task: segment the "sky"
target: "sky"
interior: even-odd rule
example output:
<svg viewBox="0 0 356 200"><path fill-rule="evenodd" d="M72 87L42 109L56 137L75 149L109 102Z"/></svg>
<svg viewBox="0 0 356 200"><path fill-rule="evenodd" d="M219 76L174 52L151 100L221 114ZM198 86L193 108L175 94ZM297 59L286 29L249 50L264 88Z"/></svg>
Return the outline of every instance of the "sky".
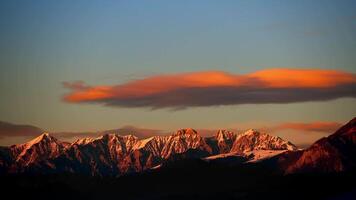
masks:
<svg viewBox="0 0 356 200"><path fill-rule="evenodd" d="M275 0L261 1L137 1L133 0L121 1L60 1L42 0L32 1L2 0L0 4L0 93L0 120L7 123L32 125L50 132L74 132L108 130L128 126L168 132L181 128L190 127L198 129L227 129L242 130L252 128L262 128L300 145L309 144L323 136L330 134L339 126L355 117L356 109L355 90L356 56L356 2L343 0L338 1L320 0L280 1ZM21 142L33 135L0 135L0 145Z"/></svg>

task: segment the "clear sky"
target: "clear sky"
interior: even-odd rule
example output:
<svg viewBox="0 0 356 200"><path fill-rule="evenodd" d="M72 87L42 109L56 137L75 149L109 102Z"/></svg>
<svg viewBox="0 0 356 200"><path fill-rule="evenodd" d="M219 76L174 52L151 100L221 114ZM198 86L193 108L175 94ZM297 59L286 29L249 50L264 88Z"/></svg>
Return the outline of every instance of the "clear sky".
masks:
<svg viewBox="0 0 356 200"><path fill-rule="evenodd" d="M114 106L106 106L102 103L92 102L64 102L63 97L72 91L63 86L63 82L70 83L82 81L91 86L111 86L124 85L128 82L169 74L198 73L205 71L219 71L236 75L244 75L273 68L336 70L354 75L356 71L356 1L313 0L283 1L272 0L268 1L206 1L137 1L133 0L121 1L55 1L43 0L29 1L5 0L0 2L0 90L1 94L0 107L0 120L17 124L29 124L51 131L88 131L110 129L130 125L147 128L169 130L186 127L213 129L220 128L243 129L276 126L285 123L305 123L326 122L345 123L356 115L356 99L349 94L321 101L313 99L299 102L233 103L226 105L222 102L198 106L189 106L179 109L168 107L152 109L152 106L128 106L120 101ZM283 132L288 139L296 141L298 137L305 137L298 142L303 143L320 137L322 133L299 133L296 129Z"/></svg>

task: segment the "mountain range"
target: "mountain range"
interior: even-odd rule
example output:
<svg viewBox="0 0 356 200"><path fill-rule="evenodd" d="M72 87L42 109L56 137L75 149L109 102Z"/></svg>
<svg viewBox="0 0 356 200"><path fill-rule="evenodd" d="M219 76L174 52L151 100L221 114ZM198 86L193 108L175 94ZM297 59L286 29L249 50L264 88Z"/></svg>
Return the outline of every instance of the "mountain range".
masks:
<svg viewBox="0 0 356 200"><path fill-rule="evenodd" d="M59 141L48 133L44 133L32 140L23 144L0 148L0 174L9 174L29 173L34 174L70 173L97 176L118 176L130 173L159 169L180 160L197 159L203 162L213 163L218 161L227 163L238 160L239 163L256 163L276 169L286 174L293 173L316 172L341 172L355 169L356 137L356 117L329 137L320 139L308 148L303 150L299 149L293 144L278 137L257 131L252 129L240 134L225 130L219 130L213 137L202 137L196 130L189 128L179 130L168 136L158 136L142 139L132 135L106 134L96 138L83 138L71 143Z"/></svg>

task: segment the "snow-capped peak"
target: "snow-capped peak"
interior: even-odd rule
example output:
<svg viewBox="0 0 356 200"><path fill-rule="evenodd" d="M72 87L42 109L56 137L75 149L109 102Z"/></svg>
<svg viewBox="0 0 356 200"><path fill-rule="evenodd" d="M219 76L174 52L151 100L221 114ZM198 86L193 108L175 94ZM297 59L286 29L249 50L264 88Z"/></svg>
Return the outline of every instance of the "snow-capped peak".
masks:
<svg viewBox="0 0 356 200"><path fill-rule="evenodd" d="M188 129L181 129L179 130L168 138L166 143L162 150L162 156L163 158L167 158L174 154L184 153L185 152L190 149L197 149L211 153L212 153L212 150L210 146L206 144L204 138L199 135L196 130L195 130L191 128L186 128Z"/></svg>
<svg viewBox="0 0 356 200"><path fill-rule="evenodd" d="M251 135L256 135L261 133L255 129L248 129L248 130L238 136Z"/></svg>
<svg viewBox="0 0 356 200"><path fill-rule="evenodd" d="M16 156L16 161L19 162L24 163L24 165L28 165L39 160L41 160L53 157L59 154L64 151L65 147L65 145L60 142L55 138L49 135L49 133L44 133L29 142L28 142L21 145L17 145L11 148L14 153L15 158Z"/></svg>
<svg viewBox="0 0 356 200"><path fill-rule="evenodd" d="M228 130L220 130L216 132L215 136L207 138L202 137L197 131L191 128L186 128L178 130L170 136L155 136L144 139L139 139L135 136L131 135L106 134L95 138L85 138L77 140L71 144L67 144L60 142L55 138L45 133L24 144L11 146L11 153L15 159L16 165L21 166L19 169L25 169L30 166L46 161L50 162L61 155L60 159L67 159L69 163L74 162L75 165L87 165L91 169L89 174L113 173L114 174L145 170L160 164L165 160L174 159L176 155L181 154L188 156L192 155L201 157L212 156L220 154L244 156L253 153L257 159L263 157L259 154L260 150L294 150L295 146L277 137L262 133L252 129L238 135ZM68 170L76 170L73 168L68 168ZM50 165L56 167L54 163ZM95 166L101 166L96 169ZM103 169L107 170L101 171Z"/></svg>
<svg viewBox="0 0 356 200"><path fill-rule="evenodd" d="M259 131L252 129L249 130L239 135L238 135L232 147L231 152L239 152L244 154L251 151L256 150L295 150L297 149L295 145L276 136L272 136L265 133L260 133Z"/></svg>
<svg viewBox="0 0 356 200"><path fill-rule="evenodd" d="M215 136L218 141L222 141L233 138L235 135L232 131L222 130L223 129L219 130L218 131Z"/></svg>
<svg viewBox="0 0 356 200"><path fill-rule="evenodd" d="M52 142L57 142L57 139L53 137L48 133L44 132L44 133L28 142L23 144L24 146L29 147L33 146L35 144L42 142L47 142L45 143Z"/></svg>

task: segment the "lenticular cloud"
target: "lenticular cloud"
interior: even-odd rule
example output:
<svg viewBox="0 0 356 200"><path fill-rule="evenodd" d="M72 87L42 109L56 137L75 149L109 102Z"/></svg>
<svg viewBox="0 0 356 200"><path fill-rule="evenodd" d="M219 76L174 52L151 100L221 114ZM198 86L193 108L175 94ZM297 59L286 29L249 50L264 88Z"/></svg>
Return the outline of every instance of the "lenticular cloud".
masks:
<svg viewBox="0 0 356 200"><path fill-rule="evenodd" d="M67 83L63 84L71 91L64 96L64 101L72 103L96 103L109 106L128 107L146 107L155 109L166 108L179 109L189 107L249 104L286 103L314 101L323 101L346 97L356 97L356 74L334 70L308 69L278 69L269 69L241 75L218 71L209 71L175 74L159 75L117 85L108 85L90 86L86 85L82 82Z"/></svg>

